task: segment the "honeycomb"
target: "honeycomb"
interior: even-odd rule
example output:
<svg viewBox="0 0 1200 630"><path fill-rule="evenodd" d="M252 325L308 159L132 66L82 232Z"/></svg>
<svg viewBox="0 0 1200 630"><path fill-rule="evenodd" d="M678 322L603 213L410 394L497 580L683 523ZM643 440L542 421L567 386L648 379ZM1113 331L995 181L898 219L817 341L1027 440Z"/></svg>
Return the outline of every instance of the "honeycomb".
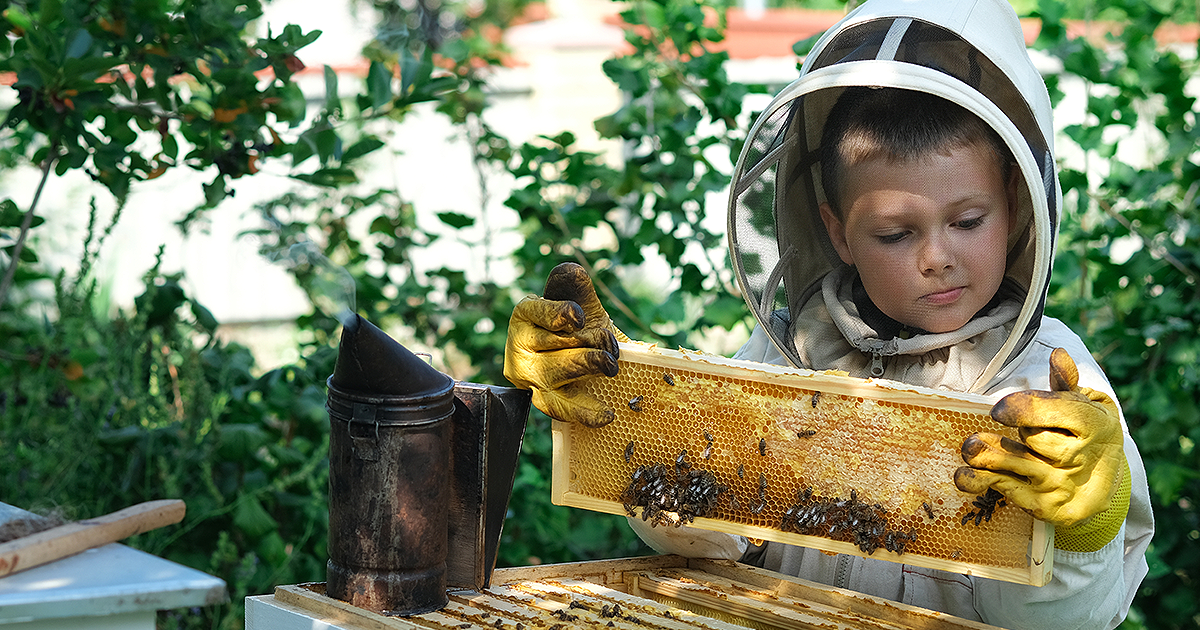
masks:
<svg viewBox="0 0 1200 630"><path fill-rule="evenodd" d="M616 420L599 429L563 425L570 432L566 488L569 492L617 504L614 513L624 513L620 500L638 467L673 466L682 458L696 470L710 471L728 489L707 518L771 530L769 539L804 544L809 537L783 531L784 517L802 493L828 501L854 499L886 509L888 530L916 534L897 555L873 550L872 557L914 564L913 555L955 563L1022 570L1030 568L1031 541L1036 521L1023 510L1001 504L977 524L977 496L958 491L953 482L953 471L962 464L960 445L966 436L982 430L1018 438L1016 432L992 421L988 405L980 397L890 389L861 379L804 371L761 371L750 364L724 359L718 366L706 357L622 343L619 374L614 378L594 378L583 384L586 390L616 411ZM692 526L705 527L702 518Z"/></svg>

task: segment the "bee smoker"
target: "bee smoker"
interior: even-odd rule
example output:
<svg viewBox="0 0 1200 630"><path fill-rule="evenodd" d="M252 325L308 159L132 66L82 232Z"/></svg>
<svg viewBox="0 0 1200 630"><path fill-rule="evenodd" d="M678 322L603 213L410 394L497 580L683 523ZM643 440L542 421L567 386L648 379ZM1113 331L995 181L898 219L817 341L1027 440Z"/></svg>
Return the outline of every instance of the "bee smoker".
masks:
<svg viewBox="0 0 1200 630"><path fill-rule="evenodd" d="M402 615L420 614L441 608L447 603L446 572L450 486L450 420L454 412L453 379L433 368L358 315L343 328L336 368L328 380L327 409L331 420L329 488L329 553L326 594L366 609Z"/></svg>
<svg viewBox="0 0 1200 630"><path fill-rule="evenodd" d="M330 417L329 536L326 595L377 612L406 616L438 610L447 603L447 587L485 588L489 583L514 478L530 406L529 390L457 382L436 370L366 320L358 316L343 327L336 368L328 381L327 409Z"/></svg>

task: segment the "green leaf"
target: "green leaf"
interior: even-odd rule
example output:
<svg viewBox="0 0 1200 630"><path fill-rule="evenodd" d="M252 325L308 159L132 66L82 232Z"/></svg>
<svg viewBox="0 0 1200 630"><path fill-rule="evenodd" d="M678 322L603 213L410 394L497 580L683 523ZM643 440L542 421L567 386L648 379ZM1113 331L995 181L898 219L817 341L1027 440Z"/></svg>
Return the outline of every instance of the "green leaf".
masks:
<svg viewBox="0 0 1200 630"><path fill-rule="evenodd" d="M347 184L357 183L358 179L357 175L353 169L338 167L331 167L322 169L310 174L295 174L291 176L295 179L319 186L332 188Z"/></svg>
<svg viewBox="0 0 1200 630"><path fill-rule="evenodd" d="M327 164L332 161L341 159L342 141L338 133L333 128L324 128L305 136L311 141L322 164Z"/></svg>
<svg viewBox="0 0 1200 630"><path fill-rule="evenodd" d="M257 538L276 531L279 525L277 521L265 510L257 497L244 494L234 512L233 519L234 525L252 538Z"/></svg>
<svg viewBox="0 0 1200 630"><path fill-rule="evenodd" d="M208 207L214 207L220 203L225 197L227 193L224 175L219 175L213 182L202 185L205 198L205 205Z"/></svg>
<svg viewBox="0 0 1200 630"><path fill-rule="evenodd" d="M27 263L37 263L39 259L34 250L27 244L25 244L22 249L20 254L19 261ZM2 251L11 259L12 255L16 248L15 244L0 249Z"/></svg>
<svg viewBox="0 0 1200 630"><path fill-rule="evenodd" d="M278 531L272 530L267 533L259 542L255 549L259 556L270 566L281 566L285 564L288 556L286 544L282 537Z"/></svg>
<svg viewBox="0 0 1200 630"><path fill-rule="evenodd" d="M19 29L26 31L30 30L32 26L32 18L18 6L10 5L3 10L3 17L13 26Z"/></svg>
<svg viewBox="0 0 1200 630"><path fill-rule="evenodd" d="M0 227L19 227L23 222L25 217L25 213L21 211L13 200L7 198L0 202ZM46 220L42 217L35 215L30 221L30 228L41 226Z"/></svg>
<svg viewBox="0 0 1200 630"><path fill-rule="evenodd" d="M373 152L384 146L385 142L374 136L368 136L351 145L342 155L341 162L346 163Z"/></svg>
<svg viewBox="0 0 1200 630"><path fill-rule="evenodd" d="M228 423L221 426L220 433L219 451L222 458L228 461L248 463L255 459L257 451L270 441L270 436L259 425L244 423Z"/></svg>
<svg viewBox="0 0 1200 630"><path fill-rule="evenodd" d="M1147 475L1149 486L1160 503L1170 504L1179 499L1180 492L1187 483L1200 477L1200 473L1175 464L1151 461L1147 467Z"/></svg>
<svg viewBox="0 0 1200 630"><path fill-rule="evenodd" d="M392 100L392 75L385 64L374 60L369 66L367 80L367 92L370 99L370 106L378 109Z"/></svg>
<svg viewBox="0 0 1200 630"><path fill-rule="evenodd" d="M341 100L339 95L338 78L335 70L330 65L324 65L325 105L326 112L333 113L341 111Z"/></svg>
<svg viewBox="0 0 1200 630"><path fill-rule="evenodd" d="M307 105L307 100L300 86L295 83L287 83L280 92L281 101L272 109L281 120L294 127L304 121Z"/></svg>
<svg viewBox="0 0 1200 630"><path fill-rule="evenodd" d="M402 97L408 96L413 85L419 85L426 82L429 77L429 68L425 68L423 73L422 63L406 49L401 51L399 56L401 86L399 95Z"/></svg>
<svg viewBox="0 0 1200 630"><path fill-rule="evenodd" d="M437 217L445 224L456 229L462 229L475 224L475 218L455 212L443 212L437 214Z"/></svg>
<svg viewBox="0 0 1200 630"><path fill-rule="evenodd" d="M219 324L209 309L194 300L189 300L191 311L198 325L208 333L211 334L215 332Z"/></svg>
<svg viewBox="0 0 1200 630"><path fill-rule="evenodd" d="M733 328L747 317L747 310L745 302L741 299L730 295L720 295L704 309L704 318L719 326L728 330Z"/></svg>
<svg viewBox="0 0 1200 630"><path fill-rule="evenodd" d="M77 29L71 35L68 40L66 51L66 57L70 59L83 57L89 50L92 44L93 40L92 36L84 29Z"/></svg>
<svg viewBox="0 0 1200 630"><path fill-rule="evenodd" d="M822 32L801 40L799 40L793 44L793 51L796 56L801 57L805 57L812 49L824 34L824 32Z"/></svg>

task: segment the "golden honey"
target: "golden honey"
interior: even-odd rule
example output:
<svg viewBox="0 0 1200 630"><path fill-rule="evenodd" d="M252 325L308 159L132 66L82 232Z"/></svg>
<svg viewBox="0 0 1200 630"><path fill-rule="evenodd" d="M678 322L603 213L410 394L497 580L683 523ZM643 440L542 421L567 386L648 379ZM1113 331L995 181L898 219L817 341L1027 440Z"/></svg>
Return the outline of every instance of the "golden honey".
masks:
<svg viewBox="0 0 1200 630"><path fill-rule="evenodd" d="M816 496L849 498L853 490L860 501L886 508L889 530L917 533L905 547L902 563L915 556L1003 568L1029 568L1034 519L1014 506L998 507L987 522L963 521L977 496L958 491L953 482L953 470L963 465L959 446L970 433L986 431L1017 438L1015 431L993 422L982 399L942 393L923 394L918 389L890 390L860 379L792 370L796 374L758 371L727 359L720 366L692 355L623 344L618 377L592 379L583 386L617 413L614 422L600 429L570 426L567 492L617 503L638 466L673 465L683 452L692 468L711 471L737 500L724 497L709 518L782 532L781 519L806 487ZM761 495L766 505L753 513Z"/></svg>

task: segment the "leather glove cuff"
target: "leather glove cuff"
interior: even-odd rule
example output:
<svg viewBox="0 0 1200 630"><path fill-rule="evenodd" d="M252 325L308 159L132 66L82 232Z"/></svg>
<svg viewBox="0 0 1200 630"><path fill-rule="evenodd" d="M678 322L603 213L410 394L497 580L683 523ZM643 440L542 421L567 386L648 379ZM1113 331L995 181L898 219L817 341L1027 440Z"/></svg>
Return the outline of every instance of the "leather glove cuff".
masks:
<svg viewBox="0 0 1200 630"><path fill-rule="evenodd" d="M1055 548L1063 551L1076 552L1095 552L1102 548L1115 538L1125 520L1129 508L1131 492L1131 476L1127 460L1121 470L1121 479L1107 509L1072 527L1057 527L1055 533Z"/></svg>

